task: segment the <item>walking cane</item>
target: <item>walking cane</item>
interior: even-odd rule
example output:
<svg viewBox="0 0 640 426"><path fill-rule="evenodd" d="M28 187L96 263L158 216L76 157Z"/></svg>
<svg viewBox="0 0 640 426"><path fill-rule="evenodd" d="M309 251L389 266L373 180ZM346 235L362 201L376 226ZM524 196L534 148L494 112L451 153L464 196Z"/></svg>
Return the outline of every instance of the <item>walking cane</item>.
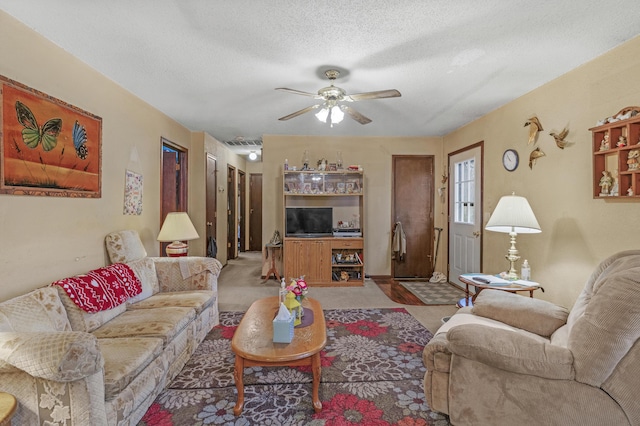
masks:
<svg viewBox="0 0 640 426"><path fill-rule="evenodd" d="M439 247L440 235L443 229L443 228L436 227L435 230L437 231L436 244L434 259L432 266L432 272L435 272L436 263L437 261L438 251Z"/></svg>

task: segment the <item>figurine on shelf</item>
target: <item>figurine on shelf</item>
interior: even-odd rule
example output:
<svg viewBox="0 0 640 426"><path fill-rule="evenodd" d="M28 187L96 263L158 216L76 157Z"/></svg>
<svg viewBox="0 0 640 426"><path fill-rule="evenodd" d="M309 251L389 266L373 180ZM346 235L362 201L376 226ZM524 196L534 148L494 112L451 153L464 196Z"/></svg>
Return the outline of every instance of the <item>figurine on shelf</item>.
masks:
<svg viewBox="0 0 640 426"><path fill-rule="evenodd" d="M606 134L600 144L599 152L600 151L604 151L610 149L609 136L610 135Z"/></svg>
<svg viewBox="0 0 640 426"><path fill-rule="evenodd" d="M301 170L304 171L310 170L309 165L309 154L307 150L305 150L303 154L302 161L303 165Z"/></svg>
<svg viewBox="0 0 640 426"><path fill-rule="evenodd" d="M317 167L319 171L323 171L327 170L327 160L324 158L321 159L317 161Z"/></svg>
<svg viewBox="0 0 640 426"><path fill-rule="evenodd" d="M627 190L627 195L630 196L634 196L634 193L633 188L629 187Z"/></svg>
<svg viewBox="0 0 640 426"><path fill-rule="evenodd" d="M627 155L628 156L627 163L629 172L630 171L637 170L639 166L639 163L638 163L640 155L640 150L634 149L636 150L630 150Z"/></svg>
<svg viewBox="0 0 640 426"><path fill-rule="evenodd" d="M601 187L601 191L600 194L603 195L609 195L610 189L613 183L613 179L610 172L606 170L602 171L602 175L603 175L600 180L599 185Z"/></svg>
<svg viewBox="0 0 640 426"><path fill-rule="evenodd" d="M624 147L627 145L627 141L626 137L621 135L619 138L617 144L616 142L616 147Z"/></svg>

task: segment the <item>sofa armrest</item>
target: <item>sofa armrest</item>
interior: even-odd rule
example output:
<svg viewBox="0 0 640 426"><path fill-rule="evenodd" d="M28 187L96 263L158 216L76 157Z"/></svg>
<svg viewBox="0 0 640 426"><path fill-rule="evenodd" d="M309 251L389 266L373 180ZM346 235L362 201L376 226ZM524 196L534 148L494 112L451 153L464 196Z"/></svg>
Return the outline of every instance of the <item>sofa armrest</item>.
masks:
<svg viewBox="0 0 640 426"><path fill-rule="evenodd" d="M455 326L447 332L448 348L454 356L459 356L482 363L489 366L514 373L530 375L548 379L563 380L573 380L575 376L572 352L566 348L539 341L516 331L511 331L473 324Z"/></svg>
<svg viewBox="0 0 640 426"><path fill-rule="evenodd" d="M206 290L217 291L217 279L222 267L221 263L215 258L187 256L189 257L151 257L155 265L160 289L161 292L200 290Z"/></svg>
<svg viewBox="0 0 640 426"><path fill-rule="evenodd" d="M104 360L100 351L96 337L88 333L82 332L0 332L0 372L10 372L16 368L25 372L32 376L48 380L60 382L70 382L84 378L102 370L104 365Z"/></svg>
<svg viewBox="0 0 640 426"><path fill-rule="evenodd" d="M502 322L508 325L528 331L541 336L548 337L560 327L566 323L569 311L565 308L543 300L530 298L499 290L488 289L481 292L474 301L473 314Z"/></svg>

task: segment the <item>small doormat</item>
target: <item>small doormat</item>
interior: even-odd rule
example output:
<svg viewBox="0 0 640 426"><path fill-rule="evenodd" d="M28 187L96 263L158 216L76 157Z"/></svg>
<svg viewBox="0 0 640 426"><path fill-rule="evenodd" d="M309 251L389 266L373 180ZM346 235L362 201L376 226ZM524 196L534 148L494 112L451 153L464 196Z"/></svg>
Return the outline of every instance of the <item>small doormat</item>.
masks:
<svg viewBox="0 0 640 426"><path fill-rule="evenodd" d="M456 305L459 300L465 296L464 290L458 288L448 283L436 283L421 281L400 281L399 283L427 305Z"/></svg>

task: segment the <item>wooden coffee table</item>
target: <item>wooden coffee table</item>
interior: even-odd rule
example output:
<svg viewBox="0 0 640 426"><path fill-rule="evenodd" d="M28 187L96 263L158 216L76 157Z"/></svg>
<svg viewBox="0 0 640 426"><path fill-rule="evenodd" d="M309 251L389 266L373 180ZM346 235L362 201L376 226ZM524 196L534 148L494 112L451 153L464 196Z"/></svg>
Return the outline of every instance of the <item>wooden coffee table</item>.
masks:
<svg viewBox="0 0 640 426"><path fill-rule="evenodd" d="M267 367L286 366L311 366L313 377L312 400L315 412L321 411L322 407L319 397L319 386L321 374L320 352L326 344L326 329L324 316L320 302L307 297L303 302L303 306L313 312L314 322L308 326L295 328L292 343L273 343L273 320L279 308L278 296L256 300L244 315L231 341L231 349L236 354L234 376L238 394L238 399L233 411L236 416L242 413L244 402L244 394L243 371L244 367L261 366Z"/></svg>

